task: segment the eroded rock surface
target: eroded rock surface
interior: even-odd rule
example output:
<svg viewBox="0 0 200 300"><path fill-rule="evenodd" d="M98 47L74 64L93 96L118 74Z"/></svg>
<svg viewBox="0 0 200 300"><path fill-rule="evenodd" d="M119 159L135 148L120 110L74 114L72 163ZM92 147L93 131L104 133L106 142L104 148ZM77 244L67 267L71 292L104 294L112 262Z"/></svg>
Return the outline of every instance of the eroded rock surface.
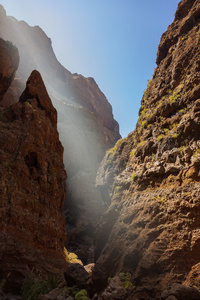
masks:
<svg viewBox="0 0 200 300"><path fill-rule="evenodd" d="M6 279L6 286L9 292L20 289L23 279L32 271L47 276L47 274L54 274L59 275L62 271L66 264L63 252L65 236L64 201L66 193L66 174L63 162L63 148L59 139L57 128L57 113L50 100L39 72L33 71L27 82L26 88L21 97L19 102L7 108L1 106L0 113L0 179L1 177L0 190L1 197L0 206L0 279Z"/></svg>
<svg viewBox="0 0 200 300"><path fill-rule="evenodd" d="M141 102L141 107L136 128L128 137L118 142L106 155L98 173L97 183L104 196L104 201L110 206L99 224L96 237L95 256L96 265L93 274L93 280L97 289L102 290L107 286L109 277L117 276L121 272L131 274L131 283L136 286L129 299L160 299L162 292L172 283L182 283L186 286L191 284L199 289L199 269L198 264L200 260L199 246L200 241L199 236L200 192L199 175L200 157L200 56L200 1L183 0L179 4L174 21L162 36L157 55L157 67L152 78L149 82ZM176 295L177 299L183 299Z"/></svg>

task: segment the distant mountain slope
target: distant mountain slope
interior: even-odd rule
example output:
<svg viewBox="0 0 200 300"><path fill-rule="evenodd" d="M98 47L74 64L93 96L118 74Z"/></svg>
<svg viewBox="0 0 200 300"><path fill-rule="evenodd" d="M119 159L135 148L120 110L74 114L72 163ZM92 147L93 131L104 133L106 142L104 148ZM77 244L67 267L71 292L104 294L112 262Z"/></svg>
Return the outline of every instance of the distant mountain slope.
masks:
<svg viewBox="0 0 200 300"><path fill-rule="evenodd" d="M97 183L110 207L101 220L96 235L95 258L96 263L93 275L93 280L98 291L106 289L98 299L128 299L132 300L141 299L200 299L200 292L188 286L194 286L200 290L200 234L200 171L200 67L200 2L192 0L182 0L179 4L174 21L163 35L158 48L157 59L157 68L144 93L142 100L136 129L107 152L98 172ZM119 288L113 283L107 288L109 278L115 277L119 279L120 274L125 286L131 288L124 290L124 297L114 298L121 293ZM174 281L179 283L166 290Z"/></svg>
<svg viewBox="0 0 200 300"><path fill-rule="evenodd" d="M72 74L61 65L57 60L52 48L51 41L42 30L39 26L32 27L23 21L18 21L13 17L7 17L4 8L0 5L0 37L13 42L17 47L19 51L20 59L19 67L14 81L11 87L5 96L2 103L9 106L13 101L16 102L25 86L25 82L32 70L37 69L41 74L54 105L58 111L58 128L61 140L64 147L64 161L68 173L66 211L66 217L68 229L68 247L79 252L77 252L81 258L87 260L89 255L91 261L93 254L89 249L93 243L93 237L96 224L104 209L100 193L95 187L95 182L96 172L105 153L106 149L110 148L120 138L118 123L114 120L111 106L92 78L86 78L81 75L76 74Z"/></svg>

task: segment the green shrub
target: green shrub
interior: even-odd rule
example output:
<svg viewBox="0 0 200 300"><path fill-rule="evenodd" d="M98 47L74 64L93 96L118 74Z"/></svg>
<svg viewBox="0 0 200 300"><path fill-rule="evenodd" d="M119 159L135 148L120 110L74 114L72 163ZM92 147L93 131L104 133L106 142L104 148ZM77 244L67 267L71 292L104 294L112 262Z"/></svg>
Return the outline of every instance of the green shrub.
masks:
<svg viewBox="0 0 200 300"><path fill-rule="evenodd" d="M112 158L118 149L122 144L122 143L126 141L127 138L123 138L125 139L119 139L116 143L114 147L110 149L106 152L107 154L108 155ZM109 160L108 158L107 163Z"/></svg>
<svg viewBox="0 0 200 300"><path fill-rule="evenodd" d="M70 294L74 299L75 295L81 290L75 285L71 287L68 287L67 289L70 293Z"/></svg>
<svg viewBox="0 0 200 300"><path fill-rule="evenodd" d="M119 277L121 281L122 286L126 289L133 288L135 288L132 283L131 280L132 275L129 273L128 272L126 273L121 272L120 274L119 272Z"/></svg>
<svg viewBox="0 0 200 300"><path fill-rule="evenodd" d="M180 152L184 152L182 151L184 150L186 146L182 146L179 148Z"/></svg>
<svg viewBox="0 0 200 300"><path fill-rule="evenodd" d="M128 273L125 273L121 272L120 274L119 272L119 277L121 281L126 281L131 279L131 274L127 272Z"/></svg>
<svg viewBox="0 0 200 300"><path fill-rule="evenodd" d="M107 282L108 280L108 284L109 284L112 278L113 277L108 277L108 278Z"/></svg>
<svg viewBox="0 0 200 300"><path fill-rule="evenodd" d="M76 292L75 299L76 300L87 300L88 299L87 292L85 289L81 289L77 294Z"/></svg>
<svg viewBox="0 0 200 300"><path fill-rule="evenodd" d="M176 139L178 136L177 132L176 134L175 132L172 136L172 138Z"/></svg>
<svg viewBox="0 0 200 300"><path fill-rule="evenodd" d="M161 205L164 205L166 200L164 197L156 196L158 197L152 197L152 200L158 201Z"/></svg>
<svg viewBox="0 0 200 300"><path fill-rule="evenodd" d="M173 93L168 99L170 102L175 103L178 98L180 98L180 94L177 94L177 92L173 92Z"/></svg>
<svg viewBox="0 0 200 300"><path fill-rule="evenodd" d="M115 190L116 189L118 191L122 188L120 186L116 186Z"/></svg>
<svg viewBox="0 0 200 300"><path fill-rule="evenodd" d="M130 152L130 156L134 156L135 154L135 149Z"/></svg>
<svg viewBox="0 0 200 300"><path fill-rule="evenodd" d="M159 141L161 141L163 139L163 135L159 135L157 139Z"/></svg>
<svg viewBox="0 0 200 300"><path fill-rule="evenodd" d="M168 94L172 94L172 90L171 89L167 89L166 93Z"/></svg>
<svg viewBox="0 0 200 300"><path fill-rule="evenodd" d="M164 128L165 135L166 134L167 134L169 130L168 128Z"/></svg>
<svg viewBox="0 0 200 300"><path fill-rule="evenodd" d="M37 300L40 295L49 293L51 291L57 287L59 283L59 280L53 276L49 276L46 280L43 280L39 277L35 277L37 276L33 273L31 273L25 280L25 281L22 288L22 300Z"/></svg>
<svg viewBox="0 0 200 300"><path fill-rule="evenodd" d="M70 295L74 298L72 299L79 300L86 300L88 299L88 295L86 289L81 289L81 290L75 285L76 286L68 287L67 286L67 291L69 291Z"/></svg>
<svg viewBox="0 0 200 300"><path fill-rule="evenodd" d="M141 141L138 145L138 147L142 146L147 142L145 141Z"/></svg>
<svg viewBox="0 0 200 300"><path fill-rule="evenodd" d="M199 156L200 154L200 149L196 149L196 150L193 154L193 156Z"/></svg>
<svg viewBox="0 0 200 300"><path fill-rule="evenodd" d="M122 281L122 286L126 289L132 288L133 286L133 284L129 281L124 281L123 283Z"/></svg>
<svg viewBox="0 0 200 300"><path fill-rule="evenodd" d="M131 176L131 181L134 181L135 177L135 173L134 172Z"/></svg>
<svg viewBox="0 0 200 300"><path fill-rule="evenodd" d="M141 131L144 126L146 122L145 119L141 124L141 129L140 127Z"/></svg>
<svg viewBox="0 0 200 300"><path fill-rule="evenodd" d="M6 283L6 279L4 277L0 282L0 293L2 293L4 289Z"/></svg>

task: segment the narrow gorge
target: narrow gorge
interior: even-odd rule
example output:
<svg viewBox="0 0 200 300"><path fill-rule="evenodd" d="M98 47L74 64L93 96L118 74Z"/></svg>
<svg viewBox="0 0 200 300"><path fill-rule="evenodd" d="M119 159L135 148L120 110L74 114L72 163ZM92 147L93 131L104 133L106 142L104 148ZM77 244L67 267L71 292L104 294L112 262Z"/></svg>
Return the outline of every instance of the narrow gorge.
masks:
<svg viewBox="0 0 200 300"><path fill-rule="evenodd" d="M0 282L7 277L9 291L17 291L21 298L19 289L27 275L33 270L41 276L52 275L61 280L60 285L48 294L38 296L39 300L200 300L200 292L200 129L200 0L181 0L176 11L174 20L162 36L158 47L156 67L142 98L138 121L135 129L124 140L120 137L118 123L114 120L111 106L93 79L70 73L57 60L53 51L50 40L38 26L32 27L26 23L7 16L2 6L0 8L0 102L1 147L0 152L1 199ZM68 251L76 253L82 262L68 258ZM94 266L87 264L94 262Z"/></svg>

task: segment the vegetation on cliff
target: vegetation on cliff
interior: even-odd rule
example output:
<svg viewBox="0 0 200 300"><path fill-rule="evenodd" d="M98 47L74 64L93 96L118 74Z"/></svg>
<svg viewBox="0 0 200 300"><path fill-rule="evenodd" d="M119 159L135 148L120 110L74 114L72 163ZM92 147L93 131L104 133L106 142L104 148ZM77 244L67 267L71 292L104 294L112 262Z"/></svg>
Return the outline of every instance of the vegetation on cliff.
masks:
<svg viewBox="0 0 200 300"><path fill-rule="evenodd" d="M102 192L106 203L111 204L99 224L96 236L95 258L96 262L93 277L96 287L100 290L105 289L108 277L116 276L121 272L130 272L136 288L128 299L160 299L162 293L172 282L180 282L186 286L193 285L199 289L200 287L198 279L193 282L193 269L195 269L197 278L200 278L198 245L199 241L198 235L199 225L198 213L199 209L199 186L200 176L199 172L200 158L199 152L200 146L200 67L199 63L200 25L200 8L199 1L182 0L179 5L173 22L162 36L157 55L157 65L152 78L149 82L143 96L136 129L107 153L100 167L97 178L97 184ZM99 299L105 299L105 291ZM189 296L187 291L185 295L187 300ZM196 290L195 295L199 298L199 294ZM166 299L164 295L162 299Z"/></svg>

